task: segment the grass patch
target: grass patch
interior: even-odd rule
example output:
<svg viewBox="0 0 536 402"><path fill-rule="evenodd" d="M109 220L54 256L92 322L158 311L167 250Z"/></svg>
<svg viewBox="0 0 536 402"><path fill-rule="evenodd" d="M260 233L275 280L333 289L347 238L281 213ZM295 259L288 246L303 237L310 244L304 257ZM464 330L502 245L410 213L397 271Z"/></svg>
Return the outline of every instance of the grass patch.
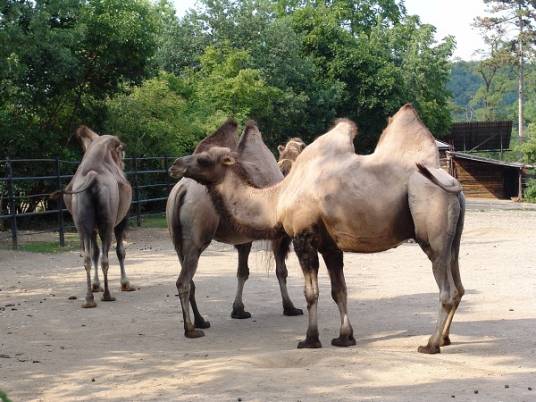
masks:
<svg viewBox="0 0 536 402"><path fill-rule="evenodd" d="M6 393L4 391L0 390L0 401L5 402L11 402L11 401L8 397Z"/></svg>
<svg viewBox="0 0 536 402"><path fill-rule="evenodd" d="M154 228L163 229L167 228L167 224L166 219L164 215L155 215L151 216L148 216L142 217L142 222L141 226L147 228ZM130 223L131 227L135 227L136 223L135 222L135 217L133 221L133 222Z"/></svg>
<svg viewBox="0 0 536 402"><path fill-rule="evenodd" d="M18 246L18 250L20 251L40 253L54 253L70 251L74 251L79 249L79 242L70 241L66 241L64 247L59 246L59 241L33 241L35 242L21 243Z"/></svg>

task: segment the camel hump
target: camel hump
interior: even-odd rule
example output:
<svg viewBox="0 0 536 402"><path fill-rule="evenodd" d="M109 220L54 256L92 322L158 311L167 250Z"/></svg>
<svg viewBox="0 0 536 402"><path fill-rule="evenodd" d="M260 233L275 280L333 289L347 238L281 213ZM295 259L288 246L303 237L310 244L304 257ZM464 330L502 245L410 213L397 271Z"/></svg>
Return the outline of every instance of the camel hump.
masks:
<svg viewBox="0 0 536 402"><path fill-rule="evenodd" d="M251 120L246 123L243 133L239 140L237 148L240 161L244 162L244 167L253 184L258 187L265 187L276 183L282 180L283 176L277 164L275 157L265 144L263 140L262 135L255 121Z"/></svg>
<svg viewBox="0 0 536 402"><path fill-rule="evenodd" d="M83 124L76 129L75 134L76 137L80 143L84 152L86 152L93 141L99 138L99 135L88 127Z"/></svg>
<svg viewBox="0 0 536 402"><path fill-rule="evenodd" d="M433 167L439 167L439 153L433 135L419 117L418 113L411 103L407 103L399 109L393 117L389 119L389 123L381 135L374 153L383 160L397 160L409 169L414 170L416 163Z"/></svg>
<svg viewBox="0 0 536 402"><path fill-rule="evenodd" d="M199 153L205 151L214 146L225 147L229 148L234 151L237 147L236 133L238 126L237 122L233 119L227 119L215 132L204 139L198 144L193 153Z"/></svg>

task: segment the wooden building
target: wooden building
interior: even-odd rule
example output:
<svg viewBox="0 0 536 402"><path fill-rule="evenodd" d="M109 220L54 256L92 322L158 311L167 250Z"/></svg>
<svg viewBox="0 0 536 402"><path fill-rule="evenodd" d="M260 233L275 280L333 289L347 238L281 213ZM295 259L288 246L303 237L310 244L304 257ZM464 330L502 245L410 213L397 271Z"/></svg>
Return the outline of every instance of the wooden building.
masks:
<svg viewBox="0 0 536 402"><path fill-rule="evenodd" d="M475 121L473 122L457 122L452 124L450 131L445 139L452 147L455 151L469 152L476 151L480 152L493 151L504 151L509 149L512 129L512 121Z"/></svg>
<svg viewBox="0 0 536 402"><path fill-rule="evenodd" d="M471 198L487 198L508 199L515 198L522 199L522 195L523 187L526 182L526 176L528 173L528 169L534 169L536 166L513 162L507 162L483 157L462 152L448 151L447 154L449 161L449 173L458 179L462 185L465 196Z"/></svg>

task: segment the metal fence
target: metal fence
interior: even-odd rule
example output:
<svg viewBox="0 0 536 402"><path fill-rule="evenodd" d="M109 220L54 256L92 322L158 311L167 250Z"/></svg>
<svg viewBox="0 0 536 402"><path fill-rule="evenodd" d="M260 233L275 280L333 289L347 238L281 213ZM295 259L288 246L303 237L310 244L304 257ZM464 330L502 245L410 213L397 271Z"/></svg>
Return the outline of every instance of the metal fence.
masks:
<svg viewBox="0 0 536 402"><path fill-rule="evenodd" d="M75 229L61 196L53 201L48 195L55 190L63 189L71 179L80 161L64 160L59 158L45 159L7 159L0 159L0 242L10 241L13 248L17 249L20 236L33 235L50 232L57 232L60 246L65 246L65 231ZM129 219L134 219L137 226L141 225L143 216L164 213L168 193L174 184L168 173L168 169L173 159L165 156L160 157L125 158L125 172L133 188L133 198Z"/></svg>

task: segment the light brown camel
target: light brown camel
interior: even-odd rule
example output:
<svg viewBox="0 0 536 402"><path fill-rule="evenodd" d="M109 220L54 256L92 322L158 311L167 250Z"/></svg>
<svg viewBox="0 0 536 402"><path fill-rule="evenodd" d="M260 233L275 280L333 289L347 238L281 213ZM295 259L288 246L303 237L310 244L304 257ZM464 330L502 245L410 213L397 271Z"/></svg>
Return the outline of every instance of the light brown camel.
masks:
<svg viewBox="0 0 536 402"><path fill-rule="evenodd" d="M130 207L132 195L132 189L123 171L124 167L123 162L124 145L117 137L109 135L100 136L85 126L81 126L76 132L76 137L80 140L84 153L82 160L73 177L63 192L65 205L73 217L74 222L79 234L84 257L84 265L87 275L87 291L85 302L82 307L87 308L96 307L92 291L102 291L98 276L99 248L97 242L97 232L102 242L101 266L104 278L104 292L101 301L114 301L109 289L107 276L109 265L108 255L114 232L117 242L116 251L119 261L121 272L121 290L126 291L136 290L130 284L125 272L124 261L125 257L124 236L127 223L127 215ZM92 260L95 268L94 281L92 287L90 270Z"/></svg>
<svg viewBox="0 0 536 402"><path fill-rule="evenodd" d="M191 179L183 178L172 189L166 207L166 214L169 231L181 265L181 271L176 284L180 297L186 337L195 338L205 335L201 329L210 327L210 323L201 316L196 303L194 277L200 256L213 239L228 244L235 245L238 252L237 290L230 317L238 319L250 318L251 314L245 311L242 296L244 285L249 275L248 259L252 244L252 239L237 232L218 214L207 191L206 187ZM281 181L283 177L273 156L263 142L259 134L249 131L236 140L237 124L233 121L228 121L213 134L198 144L194 153L198 154L215 146L224 146L237 151L251 181L258 187L265 187ZM289 248L290 240L287 236L280 236L271 242L276 264L276 275L279 282L283 306L283 313L288 316L300 315L304 312L294 306L287 292L286 279L288 275L285 260ZM194 316L194 322L191 321L188 301L190 302Z"/></svg>
<svg viewBox="0 0 536 402"><path fill-rule="evenodd" d="M302 139L297 137L293 137L284 145L280 144L278 147L279 155L278 165L280 169L284 176L285 176L289 173L293 163L306 146L306 145Z"/></svg>
<svg viewBox="0 0 536 402"><path fill-rule="evenodd" d="M366 253L383 251L397 246L407 239L414 238L432 262L433 273L439 288L440 311L436 328L427 345L419 347L419 351L425 353L439 353L441 346L450 344L449 331L452 319L464 292L459 273L458 258L464 215L464 200L459 183L439 168L438 152L432 135L421 121L412 105L405 105L396 113L383 133L373 154L365 156L355 154L353 140L357 133L356 125L348 120L341 120L327 133L319 137L300 154L287 177L275 186L259 189L249 186L243 176L240 162L228 148L213 148L206 152L178 159L172 167L174 176L187 176L206 183L217 208L230 221L237 231L255 238L271 238L285 232L294 239L294 246L305 276L305 296L308 304L309 322L306 339L298 344L299 349L321 347L317 329L318 271L318 251L322 254L330 275L333 298L339 307L341 320L340 336L331 342L336 346L349 346L355 344L352 327L347 314L347 293L343 270L343 251ZM257 131L256 125L250 123L248 130Z"/></svg>

